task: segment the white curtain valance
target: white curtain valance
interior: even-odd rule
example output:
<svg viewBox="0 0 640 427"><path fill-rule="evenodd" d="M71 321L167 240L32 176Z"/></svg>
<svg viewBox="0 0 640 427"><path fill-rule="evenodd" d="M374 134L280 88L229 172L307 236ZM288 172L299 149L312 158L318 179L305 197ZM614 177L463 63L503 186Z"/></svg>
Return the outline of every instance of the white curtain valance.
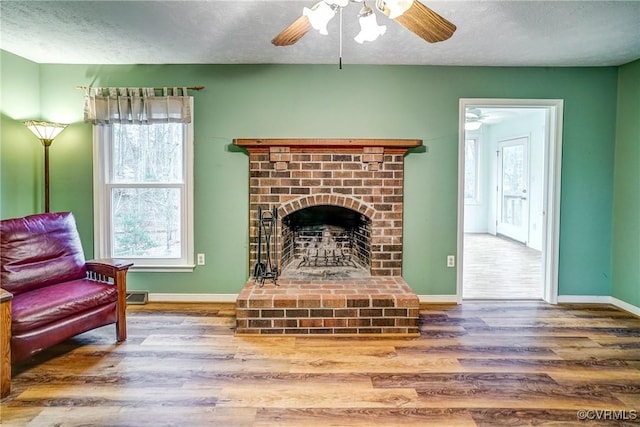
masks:
<svg viewBox="0 0 640 427"><path fill-rule="evenodd" d="M85 89L84 106L84 121L97 125L118 123L125 124L180 123L190 123L192 119L192 114L190 106L190 98L187 93L187 87L179 88L112 88L90 87ZM156 95L156 91L163 93Z"/></svg>

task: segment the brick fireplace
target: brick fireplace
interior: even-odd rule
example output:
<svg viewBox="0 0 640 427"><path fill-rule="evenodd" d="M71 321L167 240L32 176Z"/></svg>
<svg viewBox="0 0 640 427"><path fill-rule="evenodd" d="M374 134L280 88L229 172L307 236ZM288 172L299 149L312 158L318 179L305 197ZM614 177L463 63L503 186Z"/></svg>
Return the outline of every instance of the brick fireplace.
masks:
<svg viewBox="0 0 640 427"><path fill-rule="evenodd" d="M249 255L250 277L259 258L258 243L260 210L275 211L274 264L279 274L277 285L270 280L260 287L251 276L237 299L237 334L363 334L372 333L417 334L418 298L402 279L404 159L407 150L422 145L421 140L339 139L238 139L233 142L249 152L250 194Z"/></svg>

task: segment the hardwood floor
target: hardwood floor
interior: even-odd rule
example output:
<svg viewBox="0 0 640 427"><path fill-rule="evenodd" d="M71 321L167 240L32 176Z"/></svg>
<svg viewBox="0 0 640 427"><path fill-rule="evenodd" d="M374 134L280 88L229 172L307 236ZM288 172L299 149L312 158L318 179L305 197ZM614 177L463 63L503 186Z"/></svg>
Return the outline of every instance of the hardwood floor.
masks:
<svg viewBox="0 0 640 427"><path fill-rule="evenodd" d="M496 302L421 306L419 338L235 337L234 305L210 304L151 304L128 307L129 340L116 346L112 326L89 332L42 353L29 362L15 367L11 395L0 404L2 426L233 426L523 426L527 425L582 426L636 425L640 420L640 375L640 319L607 305L550 305L540 302ZM579 420L582 409L592 419Z"/></svg>
<svg viewBox="0 0 640 427"><path fill-rule="evenodd" d="M474 299L542 299L542 256L541 252L527 247L520 243L504 238L487 234L465 233L464 238L463 290L463 298Z"/></svg>

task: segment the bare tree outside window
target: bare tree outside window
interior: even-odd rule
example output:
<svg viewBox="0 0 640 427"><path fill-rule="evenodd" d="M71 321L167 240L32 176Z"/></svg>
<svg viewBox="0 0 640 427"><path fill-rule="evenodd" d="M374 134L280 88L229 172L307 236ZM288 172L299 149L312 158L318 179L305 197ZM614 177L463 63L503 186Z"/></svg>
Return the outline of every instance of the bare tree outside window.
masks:
<svg viewBox="0 0 640 427"><path fill-rule="evenodd" d="M183 124L163 123L146 125L134 124L113 124L111 152L111 175L112 252L115 257L181 258L181 204L184 179L184 151Z"/></svg>

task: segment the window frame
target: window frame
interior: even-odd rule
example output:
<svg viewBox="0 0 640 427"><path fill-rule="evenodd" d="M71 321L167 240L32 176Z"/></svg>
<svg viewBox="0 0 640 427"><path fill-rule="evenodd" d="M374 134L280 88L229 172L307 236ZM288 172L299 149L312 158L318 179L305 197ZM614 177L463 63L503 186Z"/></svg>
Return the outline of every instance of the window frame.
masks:
<svg viewBox="0 0 640 427"><path fill-rule="evenodd" d="M94 225L94 250L95 258L112 258L111 253L112 242L110 241L112 220L111 215L111 188L178 188L183 189L181 197L180 215L181 231L181 258L152 258L126 257L134 263L130 271L165 272L189 272L195 269L194 244L194 219L193 202L194 180L193 165L194 161L193 124L193 119L190 123L185 123L183 127L183 183L113 183L110 168L111 164L112 146L111 141L113 130L113 125L93 125L93 140L94 144L93 157ZM191 109L194 101L191 99Z"/></svg>

